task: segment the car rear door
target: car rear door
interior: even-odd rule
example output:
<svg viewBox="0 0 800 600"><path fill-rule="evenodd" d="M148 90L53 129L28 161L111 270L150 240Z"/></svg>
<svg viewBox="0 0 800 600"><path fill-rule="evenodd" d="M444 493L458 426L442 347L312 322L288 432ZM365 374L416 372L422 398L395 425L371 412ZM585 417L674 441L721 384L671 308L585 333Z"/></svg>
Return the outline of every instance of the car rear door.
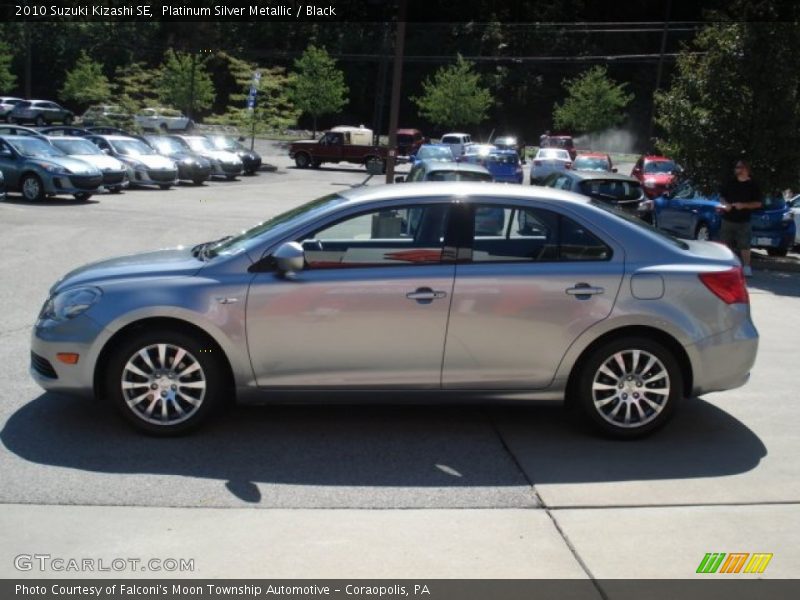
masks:
<svg viewBox="0 0 800 600"><path fill-rule="evenodd" d="M441 365L455 269L452 253L445 253L444 229L451 203L449 199L399 202L390 207L360 209L339 220L292 237L305 247L307 268L288 278L271 271L258 273L251 282L246 309L248 346L255 375L261 387L305 389L410 388L438 389L441 384Z"/></svg>
<svg viewBox="0 0 800 600"><path fill-rule="evenodd" d="M479 199L466 205L470 241L467 248L459 252L443 365L442 384L445 389L471 388L490 390L534 390L548 387L567 349L581 333L610 314L624 273L624 254L621 246L577 216L544 205L534 206L528 202ZM485 225L491 218L501 221L502 227L492 230Z"/></svg>

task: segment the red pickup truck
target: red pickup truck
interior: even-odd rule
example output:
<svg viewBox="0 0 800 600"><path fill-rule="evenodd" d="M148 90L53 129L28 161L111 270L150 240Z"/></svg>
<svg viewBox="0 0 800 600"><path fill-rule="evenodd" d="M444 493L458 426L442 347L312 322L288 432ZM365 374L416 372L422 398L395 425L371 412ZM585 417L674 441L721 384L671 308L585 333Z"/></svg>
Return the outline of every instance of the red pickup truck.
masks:
<svg viewBox="0 0 800 600"><path fill-rule="evenodd" d="M388 149L383 146L372 145L372 131L365 128L338 127L324 133L318 140L307 140L294 142L289 145L289 156L294 159L298 168L318 167L324 163L333 163L346 162L366 165L370 160L380 160L385 168Z"/></svg>

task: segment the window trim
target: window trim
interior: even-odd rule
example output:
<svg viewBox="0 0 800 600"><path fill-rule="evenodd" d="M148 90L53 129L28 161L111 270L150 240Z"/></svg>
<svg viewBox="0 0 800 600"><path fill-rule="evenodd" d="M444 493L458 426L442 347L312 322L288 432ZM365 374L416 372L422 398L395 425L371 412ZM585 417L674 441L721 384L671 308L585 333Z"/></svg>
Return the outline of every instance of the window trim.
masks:
<svg viewBox="0 0 800 600"><path fill-rule="evenodd" d="M516 210L527 210L543 211L551 213L558 219L559 237L557 248L558 258L554 259L534 260L511 260L473 261L475 235L474 237L474 224L470 231L468 252L463 253L469 258L460 260L458 264L485 265L512 264L517 265L550 264L596 263L611 262L615 255L615 248L597 233L595 229L583 224L581 220L552 209L539 206L528 205L512 201L506 202L494 202L479 198L471 198L468 204L470 208L469 212L473 225L476 206L497 206L504 209L509 208ZM582 260L565 259L561 258L561 243L560 234L562 222L566 218L587 229L591 235L603 244L608 250L608 256L602 259ZM504 239L509 239L510 225ZM460 247L458 253L462 254Z"/></svg>

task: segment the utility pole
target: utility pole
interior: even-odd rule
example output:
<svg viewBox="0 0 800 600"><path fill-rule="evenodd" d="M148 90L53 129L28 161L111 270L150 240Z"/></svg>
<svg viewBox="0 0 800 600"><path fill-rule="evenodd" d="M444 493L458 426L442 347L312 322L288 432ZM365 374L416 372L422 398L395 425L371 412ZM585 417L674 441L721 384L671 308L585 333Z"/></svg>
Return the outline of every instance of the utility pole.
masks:
<svg viewBox="0 0 800 600"><path fill-rule="evenodd" d="M195 88L195 76L197 56L197 51L192 48L191 55L190 87L189 107L187 112L190 114L186 115L192 120L194 116Z"/></svg>
<svg viewBox="0 0 800 600"><path fill-rule="evenodd" d="M25 99L30 99L32 96L32 52L30 32L30 23L27 21L23 23L23 32L25 57L24 62L24 91Z"/></svg>
<svg viewBox="0 0 800 600"><path fill-rule="evenodd" d="M390 110L389 135L389 147L386 168L386 183L393 183L395 162L397 150L397 133L400 99L406 23L407 0L398 0L398 16L395 40L395 52L393 69L392 92Z"/></svg>
<svg viewBox="0 0 800 600"><path fill-rule="evenodd" d="M375 101L373 124L373 144L377 146L379 142L383 121L388 66L389 38L390 24L384 22L378 78L378 92L376 96Z"/></svg>
<svg viewBox="0 0 800 600"><path fill-rule="evenodd" d="M656 79L654 93L660 89L663 71L664 56L666 51L667 38L669 29L669 23L671 12L671 0L666 0L665 16L662 33L659 59L657 64ZM655 101L653 101L651 112L647 142L648 146L648 151L654 151L655 149L651 147L653 143L655 120Z"/></svg>

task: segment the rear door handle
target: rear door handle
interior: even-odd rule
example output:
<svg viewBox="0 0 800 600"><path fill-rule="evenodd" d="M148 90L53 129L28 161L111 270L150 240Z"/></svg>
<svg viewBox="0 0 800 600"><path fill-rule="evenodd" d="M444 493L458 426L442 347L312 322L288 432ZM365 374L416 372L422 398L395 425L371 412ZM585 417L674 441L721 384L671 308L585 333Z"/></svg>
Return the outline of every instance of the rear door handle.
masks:
<svg viewBox="0 0 800 600"><path fill-rule="evenodd" d="M433 290L432 288L426 287L422 287L412 292L406 294L406 298L414 300L424 303L428 303L435 299L443 298L447 296L447 292Z"/></svg>
<svg viewBox="0 0 800 600"><path fill-rule="evenodd" d="M604 288L592 286L587 283L577 283L574 287L568 288L564 291L569 295L575 296L579 299L586 299L593 295L598 295L604 293Z"/></svg>

